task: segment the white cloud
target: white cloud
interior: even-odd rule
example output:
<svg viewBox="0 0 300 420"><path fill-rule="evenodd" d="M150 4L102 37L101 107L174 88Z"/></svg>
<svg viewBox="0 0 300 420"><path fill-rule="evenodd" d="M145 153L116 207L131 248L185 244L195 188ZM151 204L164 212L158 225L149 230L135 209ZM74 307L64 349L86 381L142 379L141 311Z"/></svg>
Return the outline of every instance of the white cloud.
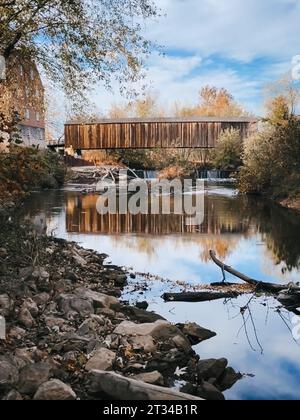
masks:
<svg viewBox="0 0 300 420"><path fill-rule="evenodd" d="M166 0L156 0L157 5L161 8L163 15L159 20L148 25L146 35L164 46L167 53L166 57L155 54L149 59L148 68L147 85L158 94L164 106L180 101L189 104L196 102L200 87L207 84L226 88L249 110L258 114L262 113L263 89L265 83L275 80L291 69L291 61L293 56L300 53L299 41L300 35L300 0L294 0ZM101 110L106 111L113 102L125 101L118 94L118 88L115 84L112 95L100 87L93 98ZM253 64L253 60L262 60L262 63Z"/></svg>
<svg viewBox="0 0 300 420"><path fill-rule="evenodd" d="M256 57L270 57L278 59L289 58L299 53L300 17L300 2L296 0L200 0L156 0L157 3L167 15L149 27L150 36L169 48L181 49L203 55L219 54L224 56L248 61Z"/></svg>

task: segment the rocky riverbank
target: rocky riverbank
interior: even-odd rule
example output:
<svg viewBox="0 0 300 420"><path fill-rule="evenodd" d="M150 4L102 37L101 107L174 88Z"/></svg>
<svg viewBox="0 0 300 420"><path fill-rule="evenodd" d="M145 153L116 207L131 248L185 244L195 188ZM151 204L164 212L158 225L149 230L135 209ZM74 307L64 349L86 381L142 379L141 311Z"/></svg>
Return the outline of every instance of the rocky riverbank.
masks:
<svg viewBox="0 0 300 420"><path fill-rule="evenodd" d="M129 306L119 300L130 273L126 273L122 268L106 264L107 256L80 248L77 244L49 237L37 235L30 225L19 223L12 217L3 215L0 220L0 315L6 319L6 337L0 341L0 400L30 400L121 399L120 388L124 399L191 399L195 397L214 400L224 400L223 392L233 386L242 377L229 367L227 360L200 360L194 351L193 346L216 335L212 332L195 324L173 325L159 316L138 307ZM171 389L176 389L186 394L179 394Z"/></svg>

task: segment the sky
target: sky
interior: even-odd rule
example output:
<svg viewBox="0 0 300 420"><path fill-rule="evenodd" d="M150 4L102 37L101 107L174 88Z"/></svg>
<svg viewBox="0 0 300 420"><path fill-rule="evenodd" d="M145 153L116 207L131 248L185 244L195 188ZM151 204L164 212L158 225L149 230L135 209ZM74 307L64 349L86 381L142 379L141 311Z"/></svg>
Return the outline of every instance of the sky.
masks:
<svg viewBox="0 0 300 420"><path fill-rule="evenodd" d="M278 79L284 74L292 71L292 58L300 53L300 0L153 0L161 10L161 18L145 23L145 36L162 46L164 56L154 49L146 64L147 70L146 82L149 90L158 96L162 106L169 108L175 101L188 105L197 102L198 93L202 86L211 85L228 89L245 109L257 115L262 115L265 98L265 85ZM119 94L117 86L113 84L113 91L109 94L101 85L92 93L92 99L103 113L113 104L124 101Z"/></svg>

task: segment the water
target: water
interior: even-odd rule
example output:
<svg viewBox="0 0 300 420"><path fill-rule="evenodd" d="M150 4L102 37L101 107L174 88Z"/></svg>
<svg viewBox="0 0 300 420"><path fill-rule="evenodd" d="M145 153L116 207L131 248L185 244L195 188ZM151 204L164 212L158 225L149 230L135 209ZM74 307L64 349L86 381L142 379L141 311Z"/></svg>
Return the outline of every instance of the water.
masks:
<svg viewBox="0 0 300 420"><path fill-rule="evenodd" d="M263 200L238 196L232 186L209 184L207 188L205 198L205 220L202 226L195 228L186 228L181 216L129 216L98 216L95 207L97 195L82 195L76 190L34 194L25 205L26 216L32 220L40 231L80 243L83 247L92 248L108 254L112 263L132 268L137 272L155 274L156 279L141 275L131 282L124 293L124 299L132 302L147 300L151 309L163 315L172 322L195 322L216 332L217 337L195 347L201 358L226 357L235 369L250 375L225 394L230 399L300 399L300 344L295 341L291 332L293 315L283 310L278 312L279 303L271 298L255 298L250 305L252 316L245 324L239 310L249 301L250 296L243 296L237 300L208 303L164 303L160 296L167 291L178 291L221 280L220 270L209 260L209 250L214 249L221 260L254 278L283 284L300 280L300 215ZM144 284L143 295L136 287L136 282ZM228 275L227 280L233 279Z"/></svg>

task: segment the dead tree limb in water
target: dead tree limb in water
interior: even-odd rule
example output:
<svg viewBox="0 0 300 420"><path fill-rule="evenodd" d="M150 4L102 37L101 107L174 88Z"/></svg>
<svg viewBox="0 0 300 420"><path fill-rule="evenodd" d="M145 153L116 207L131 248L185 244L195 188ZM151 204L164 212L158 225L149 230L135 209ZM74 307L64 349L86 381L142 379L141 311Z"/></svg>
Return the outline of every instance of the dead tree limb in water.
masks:
<svg viewBox="0 0 300 420"><path fill-rule="evenodd" d="M166 293L161 297L167 302L205 302L217 300L222 299L227 299L239 297L240 293L236 292L216 292L210 291L212 292L194 292L172 293Z"/></svg>
<svg viewBox="0 0 300 420"><path fill-rule="evenodd" d="M271 283L267 283L253 279L239 272L233 268L224 264L224 263L217 259L215 251L210 251L210 255L212 259L217 266L221 268L222 272L224 271L232 275L253 286L254 286L256 291L262 291L277 294L290 288L294 291L300 291L300 288L295 285L294 286L290 285L280 285Z"/></svg>

